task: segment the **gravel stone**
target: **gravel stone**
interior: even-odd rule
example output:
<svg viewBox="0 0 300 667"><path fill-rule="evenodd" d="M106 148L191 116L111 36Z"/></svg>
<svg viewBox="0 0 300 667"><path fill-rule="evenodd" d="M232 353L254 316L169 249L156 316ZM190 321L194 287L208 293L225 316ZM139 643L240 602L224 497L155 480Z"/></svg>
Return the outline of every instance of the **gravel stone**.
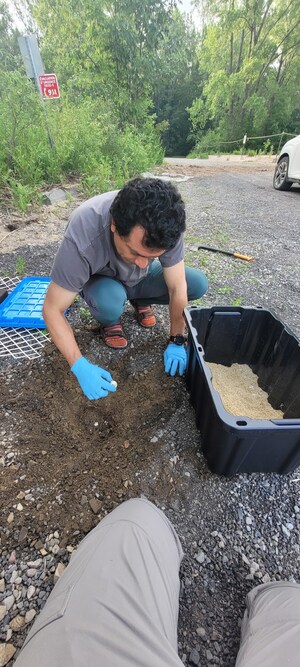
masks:
<svg viewBox="0 0 300 667"><path fill-rule="evenodd" d="M189 656L189 664L191 665L195 665L197 666L199 664L200 658L199 652L195 649L192 649L192 650Z"/></svg>

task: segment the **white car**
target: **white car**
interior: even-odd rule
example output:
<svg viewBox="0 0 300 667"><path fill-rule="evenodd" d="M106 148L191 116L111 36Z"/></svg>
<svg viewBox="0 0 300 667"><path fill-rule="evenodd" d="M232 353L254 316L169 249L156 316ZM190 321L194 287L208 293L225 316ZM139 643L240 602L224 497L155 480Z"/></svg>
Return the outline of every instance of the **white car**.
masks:
<svg viewBox="0 0 300 667"><path fill-rule="evenodd" d="M285 143L281 150L281 152L277 162L273 179L273 185L276 190L289 190L293 183L300 183L300 134Z"/></svg>

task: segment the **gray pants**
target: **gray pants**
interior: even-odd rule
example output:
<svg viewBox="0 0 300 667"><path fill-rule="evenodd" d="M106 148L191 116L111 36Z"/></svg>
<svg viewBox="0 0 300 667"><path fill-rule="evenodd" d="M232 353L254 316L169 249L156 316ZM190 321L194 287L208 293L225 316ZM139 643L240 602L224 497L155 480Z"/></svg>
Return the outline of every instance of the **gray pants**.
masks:
<svg viewBox="0 0 300 667"><path fill-rule="evenodd" d="M298 667L300 663L300 585L284 581L268 583L258 586L247 595L246 610L242 624L241 643L235 667Z"/></svg>
<svg viewBox="0 0 300 667"><path fill-rule="evenodd" d="M163 513L145 499L135 499L123 503L104 519L81 543L71 562L52 592L44 608L35 622L15 663L16 667L184 667L177 653L177 631L179 588L179 568L183 553L179 540L173 527ZM300 586L284 582L277 582L256 587L248 596L246 613L243 621L241 647L235 667L296 667L300 662Z"/></svg>

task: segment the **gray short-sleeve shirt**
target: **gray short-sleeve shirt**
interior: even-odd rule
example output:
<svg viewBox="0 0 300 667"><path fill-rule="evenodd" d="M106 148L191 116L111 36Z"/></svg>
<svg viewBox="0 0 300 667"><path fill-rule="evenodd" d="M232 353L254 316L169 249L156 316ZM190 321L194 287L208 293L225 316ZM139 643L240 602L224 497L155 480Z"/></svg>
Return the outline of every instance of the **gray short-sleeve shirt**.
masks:
<svg viewBox="0 0 300 667"><path fill-rule="evenodd" d="M130 287L135 285L147 275L149 268L141 269L134 264L130 264L122 259L115 249L111 227L112 217L109 210L113 200L119 191L112 191L92 198L80 205L72 214L61 244L56 255L51 272L51 279L60 286L70 291L78 293L92 276L97 274L118 279L125 285ZM184 255L182 234L174 248L163 253L159 258L163 267L173 266L182 260Z"/></svg>

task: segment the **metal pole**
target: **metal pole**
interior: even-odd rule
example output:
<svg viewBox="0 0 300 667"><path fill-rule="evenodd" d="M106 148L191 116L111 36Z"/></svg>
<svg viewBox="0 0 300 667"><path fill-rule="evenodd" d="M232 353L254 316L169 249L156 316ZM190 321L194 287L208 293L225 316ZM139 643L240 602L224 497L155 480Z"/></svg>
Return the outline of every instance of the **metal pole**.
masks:
<svg viewBox="0 0 300 667"><path fill-rule="evenodd" d="M30 58L32 68L37 89L40 95L42 103L42 107L45 117L46 128L48 136L49 143L52 150L56 149L55 148L55 144L51 134L48 122L47 114L43 97L40 89L38 77L36 69L34 60L31 49L30 42L27 35L24 36Z"/></svg>
<svg viewBox="0 0 300 667"><path fill-rule="evenodd" d="M284 132L282 132L281 135L277 151L277 153L276 158L279 153L281 148L281 147L284 135Z"/></svg>

